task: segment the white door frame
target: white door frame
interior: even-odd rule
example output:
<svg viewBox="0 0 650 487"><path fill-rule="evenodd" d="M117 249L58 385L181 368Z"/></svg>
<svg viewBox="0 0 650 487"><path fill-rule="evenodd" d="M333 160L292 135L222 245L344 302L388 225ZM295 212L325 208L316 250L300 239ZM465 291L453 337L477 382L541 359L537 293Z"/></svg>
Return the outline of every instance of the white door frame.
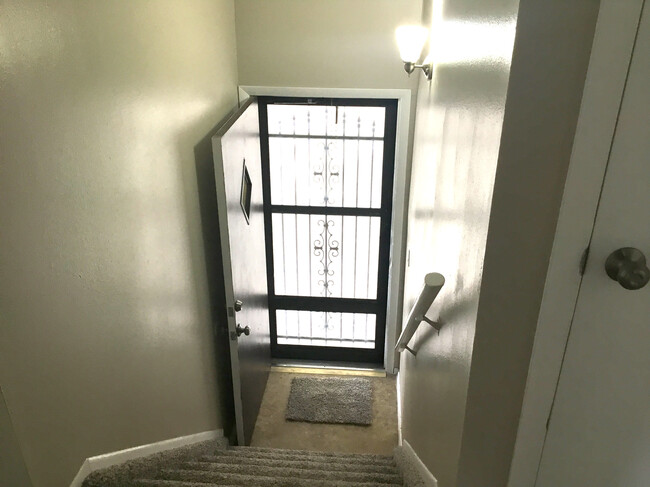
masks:
<svg viewBox="0 0 650 487"><path fill-rule="evenodd" d="M406 222L405 213L407 201L407 159L411 98L411 89L362 89L328 88L276 87L252 86L239 86L240 103L250 96L279 96L341 98L364 98L397 99L398 103L392 209L389 272L384 361L385 370L391 374L395 373L396 361L395 346L402 319L399 306L402 289L401 275L404 264L402 257L406 238Z"/></svg>
<svg viewBox="0 0 650 487"><path fill-rule="evenodd" d="M541 458L549 417L562 364L565 349L582 279L579 269L583 252L589 246L622 98L644 0L601 0L600 8L566 182L538 320L522 409L510 472L508 487L528 487L534 485ZM599 261L588 265L602 265Z"/></svg>

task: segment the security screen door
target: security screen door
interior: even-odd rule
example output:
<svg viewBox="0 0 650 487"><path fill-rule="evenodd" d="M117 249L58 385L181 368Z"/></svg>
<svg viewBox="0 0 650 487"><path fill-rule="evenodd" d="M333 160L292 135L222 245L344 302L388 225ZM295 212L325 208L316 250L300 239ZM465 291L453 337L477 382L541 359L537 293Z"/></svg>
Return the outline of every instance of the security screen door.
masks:
<svg viewBox="0 0 650 487"><path fill-rule="evenodd" d="M272 355L278 358L307 359L382 363L384 353L397 104L396 100L366 99L312 99L262 97L259 101L271 341Z"/></svg>

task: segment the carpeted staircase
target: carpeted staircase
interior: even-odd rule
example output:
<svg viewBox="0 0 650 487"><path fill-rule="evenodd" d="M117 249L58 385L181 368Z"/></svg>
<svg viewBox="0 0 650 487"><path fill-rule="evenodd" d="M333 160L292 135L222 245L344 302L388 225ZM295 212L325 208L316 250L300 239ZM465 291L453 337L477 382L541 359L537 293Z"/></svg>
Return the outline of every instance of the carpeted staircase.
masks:
<svg viewBox="0 0 650 487"><path fill-rule="evenodd" d="M204 452L170 462L158 462L156 469L130 469L126 466L116 467L130 472L128 481L123 475L118 485L128 487L211 487L215 486L286 487L369 487L373 486L388 487L400 487L404 484L393 457L363 454L326 453L322 452L248 447L229 447L213 450L209 455ZM109 481L110 475L103 475L104 481L84 483L84 487L94 485L105 487L113 487Z"/></svg>

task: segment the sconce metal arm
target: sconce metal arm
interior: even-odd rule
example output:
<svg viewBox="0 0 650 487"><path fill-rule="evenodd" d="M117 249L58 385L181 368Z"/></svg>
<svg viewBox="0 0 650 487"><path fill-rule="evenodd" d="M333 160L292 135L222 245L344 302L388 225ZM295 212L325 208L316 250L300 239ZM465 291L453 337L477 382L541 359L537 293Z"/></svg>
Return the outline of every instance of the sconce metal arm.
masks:
<svg viewBox="0 0 650 487"><path fill-rule="evenodd" d="M409 75L414 72L415 69L421 68L428 80L432 79L433 68L432 63L426 64L418 64L411 62L404 62L404 69Z"/></svg>

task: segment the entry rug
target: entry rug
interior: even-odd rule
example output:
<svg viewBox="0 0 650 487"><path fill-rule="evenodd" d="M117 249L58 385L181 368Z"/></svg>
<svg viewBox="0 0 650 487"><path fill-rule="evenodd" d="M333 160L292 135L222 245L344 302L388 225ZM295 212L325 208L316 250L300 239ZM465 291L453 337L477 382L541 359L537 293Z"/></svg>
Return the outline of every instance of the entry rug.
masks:
<svg viewBox="0 0 650 487"><path fill-rule="evenodd" d="M373 388L371 379L360 377L297 377L292 380L286 414L286 420L319 423L368 425L372 423Z"/></svg>

